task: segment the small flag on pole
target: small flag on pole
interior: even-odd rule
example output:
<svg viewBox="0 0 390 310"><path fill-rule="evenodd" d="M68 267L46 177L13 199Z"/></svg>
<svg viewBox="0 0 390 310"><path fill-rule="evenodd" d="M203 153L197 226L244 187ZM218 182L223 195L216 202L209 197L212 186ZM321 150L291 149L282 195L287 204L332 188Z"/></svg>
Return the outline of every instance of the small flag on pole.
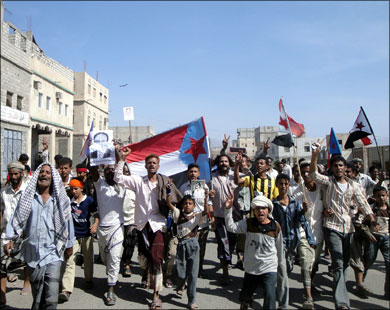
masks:
<svg viewBox="0 0 390 310"><path fill-rule="evenodd" d="M337 137L332 127L331 129L329 138L328 151L328 169L330 166L330 159L332 155L341 155L342 153Z"/></svg>
<svg viewBox="0 0 390 310"><path fill-rule="evenodd" d="M279 102L280 120L279 124L282 126L288 131L290 126L291 134L297 137L301 137L305 131L304 126L304 125L297 122L286 113L283 105L282 98L281 98ZM288 123L287 121L288 118Z"/></svg>

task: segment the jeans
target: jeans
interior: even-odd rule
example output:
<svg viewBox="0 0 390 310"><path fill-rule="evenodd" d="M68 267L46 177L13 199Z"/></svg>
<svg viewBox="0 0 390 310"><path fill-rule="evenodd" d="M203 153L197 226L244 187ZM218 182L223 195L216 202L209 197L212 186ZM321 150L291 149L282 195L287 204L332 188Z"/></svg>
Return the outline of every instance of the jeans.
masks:
<svg viewBox="0 0 390 310"><path fill-rule="evenodd" d="M334 285L334 299L336 307L345 306L349 308L350 304L347 290L345 282L345 270L347 269L350 259L351 240L352 234L350 233L343 233L333 230L324 227L324 232L327 244L328 244L332 260L332 266L334 273L333 279Z"/></svg>
<svg viewBox="0 0 390 310"><path fill-rule="evenodd" d="M177 287L180 288L184 285L187 277L187 288L188 304L191 305L195 303L196 287L199 269L199 255L200 249L198 241L196 237L179 241L177 248L176 264L177 270L178 279L177 283Z"/></svg>
<svg viewBox="0 0 390 310"><path fill-rule="evenodd" d="M263 289L264 297L263 309L276 309L276 297L275 290L277 279L277 272L272 272L266 273L259 275L253 275L245 272L244 276L242 289L239 298L240 302L251 303L252 301L252 297L256 290L259 285Z"/></svg>
<svg viewBox="0 0 390 310"><path fill-rule="evenodd" d="M390 291L389 283L390 279L389 280L390 274L390 236L381 235L377 234L373 234L378 241L374 243L369 242L366 247L365 266L365 274L369 268L371 268L377 257L378 250L380 250L384 258L386 271L385 288L385 293Z"/></svg>
<svg viewBox="0 0 390 310"><path fill-rule="evenodd" d="M32 309L55 309L57 308L59 289L60 274L62 261L61 260L48 264L42 267L38 266L37 265L35 269L27 266L27 271L30 277L31 288L34 300L33 301Z"/></svg>
<svg viewBox="0 0 390 310"><path fill-rule="evenodd" d="M295 254L294 250L289 252L284 246L283 251L283 255L286 260L286 264L278 266L277 279L277 297L279 309L288 309L289 301L289 276L293 268L294 264L294 260Z"/></svg>

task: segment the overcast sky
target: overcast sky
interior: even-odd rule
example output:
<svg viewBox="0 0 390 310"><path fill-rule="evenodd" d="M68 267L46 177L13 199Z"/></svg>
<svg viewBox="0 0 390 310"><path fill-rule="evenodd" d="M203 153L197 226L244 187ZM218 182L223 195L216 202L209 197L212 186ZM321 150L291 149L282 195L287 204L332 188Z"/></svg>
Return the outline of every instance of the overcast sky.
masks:
<svg viewBox="0 0 390 310"><path fill-rule="evenodd" d="M134 106L135 116L134 125L152 125L158 133L204 116L209 136L215 141L221 141L225 132L235 138L237 128L277 125L279 120L278 101L283 95L286 111L297 121L304 124L308 137L324 137L332 126L336 132L349 132L362 105L380 143L389 143L389 2L306 2L113 2L72 2L5 2L5 18L23 30L28 30L30 23L37 42L47 55L76 71L83 71L83 61L87 61L87 72L95 78L98 70L99 82L110 88L109 126L125 126L129 123L123 120L122 107Z"/></svg>

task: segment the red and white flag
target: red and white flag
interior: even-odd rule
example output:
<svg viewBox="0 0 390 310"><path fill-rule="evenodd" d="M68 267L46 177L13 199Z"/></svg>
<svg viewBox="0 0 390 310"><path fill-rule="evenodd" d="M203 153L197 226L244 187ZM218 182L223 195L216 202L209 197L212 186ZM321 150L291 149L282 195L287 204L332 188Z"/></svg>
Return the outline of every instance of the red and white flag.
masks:
<svg viewBox="0 0 390 310"><path fill-rule="evenodd" d="M131 144L127 146L131 149L131 153L127 156L126 160L130 166L131 174L144 176L148 173L145 168L145 157L149 154L153 153L159 156L160 160L160 164L159 173L169 176L173 176L186 171L189 164L194 163L198 164L200 169L200 179L206 180L206 182L210 180L210 166L209 161L210 153L206 130L203 117L197 120L184 125L149 138L137 143Z"/></svg>
<svg viewBox="0 0 390 310"><path fill-rule="evenodd" d="M279 124L285 128L287 130L289 130L287 120L288 119L291 131L291 134L297 137L298 137L302 136L305 131L304 125L297 122L286 113L283 105L282 98L281 98L279 102L280 119Z"/></svg>
<svg viewBox="0 0 390 310"><path fill-rule="evenodd" d="M366 116L362 109L361 107L357 118L354 123L353 127L349 133L350 133L344 147L345 147L345 149L353 148L354 146L354 142L358 140L362 141L364 145L368 145L372 143L371 139L367 136L373 135L372 129Z"/></svg>

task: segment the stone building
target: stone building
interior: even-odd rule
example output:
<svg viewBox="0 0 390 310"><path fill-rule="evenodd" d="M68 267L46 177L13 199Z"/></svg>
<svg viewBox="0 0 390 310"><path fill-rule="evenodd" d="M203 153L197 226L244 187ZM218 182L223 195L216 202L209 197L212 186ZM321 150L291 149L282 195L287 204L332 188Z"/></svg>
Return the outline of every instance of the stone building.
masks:
<svg viewBox="0 0 390 310"><path fill-rule="evenodd" d="M42 151L42 141L45 136L49 144L49 161L54 163L54 157L57 153L71 158L73 154L73 99L74 95L73 88L73 70L62 65L55 60L47 56L37 44L33 41L32 48L32 85L30 95L31 143L31 157L34 158L38 152ZM32 167L34 170L35 166L32 162Z"/></svg>
<svg viewBox="0 0 390 310"><path fill-rule="evenodd" d="M79 163L81 161L80 154L82 147L90 130L92 121L94 125L93 130L104 130L108 129L109 109L108 111L109 103L109 90L86 72L74 72L74 93L75 91L74 100L74 130L73 134L74 138L73 145L73 160L75 164Z"/></svg>
<svg viewBox="0 0 390 310"><path fill-rule="evenodd" d="M0 123L1 129L1 178L5 179L7 175L7 166L9 162L18 159L21 153L30 153L30 149L31 145L29 109L30 99L30 88L32 77L30 49L31 51L32 42L28 38L27 34L21 31L9 22L3 22L4 6L3 2L1 2L1 102L1 119Z"/></svg>

